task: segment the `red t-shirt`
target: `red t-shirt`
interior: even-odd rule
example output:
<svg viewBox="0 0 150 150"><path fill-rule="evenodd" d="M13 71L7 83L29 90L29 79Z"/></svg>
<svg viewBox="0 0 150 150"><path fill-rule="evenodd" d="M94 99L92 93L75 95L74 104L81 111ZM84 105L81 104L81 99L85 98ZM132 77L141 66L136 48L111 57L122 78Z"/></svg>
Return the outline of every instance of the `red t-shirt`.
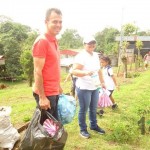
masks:
<svg viewBox="0 0 150 150"><path fill-rule="evenodd" d="M43 83L44 91L46 96L58 95L59 94L60 76L60 54L58 48L58 46L56 38L49 36L51 35L46 34L45 35L39 36L36 40L33 46L32 55L34 56L32 57L45 58L45 63L42 71L43 79ZM34 92L38 94L38 91L34 91ZM36 86L36 83L35 84Z"/></svg>

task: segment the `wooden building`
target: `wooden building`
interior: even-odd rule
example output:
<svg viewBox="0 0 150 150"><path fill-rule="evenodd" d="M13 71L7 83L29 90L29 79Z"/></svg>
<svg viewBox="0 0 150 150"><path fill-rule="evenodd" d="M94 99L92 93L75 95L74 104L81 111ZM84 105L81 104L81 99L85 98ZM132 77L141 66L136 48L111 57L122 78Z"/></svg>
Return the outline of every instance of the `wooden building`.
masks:
<svg viewBox="0 0 150 150"><path fill-rule="evenodd" d="M123 41L125 41L129 42L129 45L127 49L128 49L127 52L132 53L132 49L133 50L133 54L138 54L138 51L136 47L136 41L139 40L143 42L143 46L140 51L140 53L142 56L143 57L149 50L150 52L150 36L124 36L123 39ZM117 38L116 36L116 41L120 42L121 38L119 35Z"/></svg>

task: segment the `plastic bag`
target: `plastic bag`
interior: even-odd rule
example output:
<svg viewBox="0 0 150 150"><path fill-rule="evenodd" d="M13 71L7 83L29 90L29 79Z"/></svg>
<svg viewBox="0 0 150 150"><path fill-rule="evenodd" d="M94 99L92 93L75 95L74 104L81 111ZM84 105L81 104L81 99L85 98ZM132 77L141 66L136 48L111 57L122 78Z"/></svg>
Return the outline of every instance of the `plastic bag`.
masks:
<svg viewBox="0 0 150 150"><path fill-rule="evenodd" d="M0 148L6 148L11 149L13 148L15 143L17 142L15 141L18 141L20 137L20 135L17 130L18 129L15 129L11 123L10 119L11 107L7 106L9 107L5 106L1 106L3 107L0 107Z"/></svg>
<svg viewBox="0 0 150 150"><path fill-rule="evenodd" d="M47 111L41 110L37 108L35 111L31 121L25 133L20 145L19 149L22 150L61 150L64 148L67 138L67 133L64 129L63 125L58 121L49 113ZM52 124L56 124L54 125L58 127L57 128L54 133L54 134L49 133L45 128L44 125L44 121L45 123L46 119L48 119L52 120Z"/></svg>
<svg viewBox="0 0 150 150"><path fill-rule="evenodd" d="M108 107L113 105L112 102L109 97L110 93L109 91L103 88L103 89L100 90L98 103L98 107L101 107L99 108L104 107Z"/></svg>
<svg viewBox="0 0 150 150"><path fill-rule="evenodd" d="M74 97L72 96L62 94L62 95L59 96L58 105L57 112L58 110L58 118L62 123L63 125L66 124L70 123L73 119L75 115L76 109L76 101Z"/></svg>

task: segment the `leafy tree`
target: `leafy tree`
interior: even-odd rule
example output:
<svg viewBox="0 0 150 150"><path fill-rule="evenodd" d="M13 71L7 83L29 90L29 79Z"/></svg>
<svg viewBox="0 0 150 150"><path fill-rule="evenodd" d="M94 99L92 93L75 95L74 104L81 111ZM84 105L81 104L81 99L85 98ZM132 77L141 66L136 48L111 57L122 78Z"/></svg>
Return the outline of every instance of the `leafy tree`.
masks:
<svg viewBox="0 0 150 150"><path fill-rule="evenodd" d="M137 40L136 43L136 47L138 50L138 56L137 58L138 64L139 67L140 65L141 60L140 51L143 46L143 42L139 40Z"/></svg>
<svg viewBox="0 0 150 150"><path fill-rule="evenodd" d="M7 20L7 18L6 17L6 21L1 21L0 23L0 54L5 56L6 61L4 62L6 63L5 68L6 68L5 73L5 77L18 78L20 77L23 71L20 63L20 59L22 43L28 38L28 34L31 30L30 27L17 23ZM0 19L1 20L1 17Z"/></svg>
<svg viewBox="0 0 150 150"><path fill-rule="evenodd" d="M120 56L123 64L124 72L124 77L127 78L127 61L126 50L128 47L129 46L129 42L125 41L123 41L122 46L122 51L121 56Z"/></svg>
<svg viewBox="0 0 150 150"><path fill-rule="evenodd" d="M113 53L118 51L115 49L116 45L115 38L119 33L120 32L116 29L111 27L110 28L106 28L101 32L97 32L95 35L95 36L97 43L97 51L102 51L106 53Z"/></svg>
<svg viewBox="0 0 150 150"><path fill-rule="evenodd" d="M140 51L143 46L143 42L141 40L137 40L136 43L136 47L138 50L138 58L140 58Z"/></svg>
<svg viewBox="0 0 150 150"><path fill-rule="evenodd" d="M129 36L135 34L137 34L137 32L139 28L134 25L135 24L127 23L129 24L125 24L123 27L124 34L125 36Z"/></svg>
<svg viewBox="0 0 150 150"><path fill-rule="evenodd" d="M31 51L32 47L34 41L38 35L37 32L33 31L34 32L30 32L30 34L29 34L27 39L24 42L22 46L22 51L20 59L20 62L23 69L23 71L24 75L23 73L24 78L26 78L28 82L29 86L32 86L33 76L33 59Z"/></svg>
<svg viewBox="0 0 150 150"><path fill-rule="evenodd" d="M23 68L24 76L26 78L27 78L28 83L30 87L32 86L33 76L33 59L31 54L31 50L24 50L22 54L21 53L20 61Z"/></svg>
<svg viewBox="0 0 150 150"><path fill-rule="evenodd" d="M62 49L75 49L79 48L83 45L82 42L83 40L77 32L76 30L72 29L66 29L59 40L59 43L60 49L64 50Z"/></svg>

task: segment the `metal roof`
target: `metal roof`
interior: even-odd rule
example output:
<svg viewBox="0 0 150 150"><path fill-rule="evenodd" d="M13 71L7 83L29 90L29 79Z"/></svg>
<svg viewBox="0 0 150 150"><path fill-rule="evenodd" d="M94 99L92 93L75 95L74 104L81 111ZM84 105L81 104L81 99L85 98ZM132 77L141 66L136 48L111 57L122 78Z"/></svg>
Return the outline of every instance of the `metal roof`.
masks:
<svg viewBox="0 0 150 150"><path fill-rule="evenodd" d="M150 41L150 36L123 36L122 39L124 41L138 41L136 40L145 41ZM114 39L117 41L121 41L121 36L118 36Z"/></svg>

